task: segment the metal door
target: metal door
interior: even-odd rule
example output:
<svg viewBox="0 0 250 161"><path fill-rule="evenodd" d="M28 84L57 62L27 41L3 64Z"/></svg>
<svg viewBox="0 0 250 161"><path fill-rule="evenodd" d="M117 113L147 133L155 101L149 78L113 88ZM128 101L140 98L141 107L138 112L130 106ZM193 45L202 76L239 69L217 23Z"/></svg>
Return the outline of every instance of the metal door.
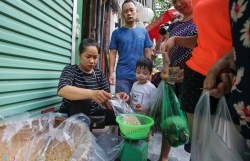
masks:
<svg viewBox="0 0 250 161"><path fill-rule="evenodd" d="M18 112L29 111L33 116L41 113L41 111L49 108L57 110L61 103L61 98L57 96L57 87L59 78L62 70L66 65L70 64L72 49L75 50L72 46L72 30L73 8L73 2L70 0L28 0L24 1L18 0L1 0L0 3L0 112L3 113L7 111L16 111Z"/></svg>

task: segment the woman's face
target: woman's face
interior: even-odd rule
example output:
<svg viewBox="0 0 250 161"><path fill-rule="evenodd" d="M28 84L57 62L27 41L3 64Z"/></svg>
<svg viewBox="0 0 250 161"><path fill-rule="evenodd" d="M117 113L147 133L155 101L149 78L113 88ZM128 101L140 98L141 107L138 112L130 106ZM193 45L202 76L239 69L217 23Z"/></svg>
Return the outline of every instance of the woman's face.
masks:
<svg viewBox="0 0 250 161"><path fill-rule="evenodd" d="M184 15L186 14L190 14L188 13L192 12L192 5L191 0L172 0L172 2L174 6L175 9Z"/></svg>
<svg viewBox="0 0 250 161"><path fill-rule="evenodd" d="M78 52L78 54L80 61L80 65L82 70L87 73L91 73L93 69L96 65L98 61L98 49L94 46L87 46L86 48L85 46L85 51L80 54Z"/></svg>

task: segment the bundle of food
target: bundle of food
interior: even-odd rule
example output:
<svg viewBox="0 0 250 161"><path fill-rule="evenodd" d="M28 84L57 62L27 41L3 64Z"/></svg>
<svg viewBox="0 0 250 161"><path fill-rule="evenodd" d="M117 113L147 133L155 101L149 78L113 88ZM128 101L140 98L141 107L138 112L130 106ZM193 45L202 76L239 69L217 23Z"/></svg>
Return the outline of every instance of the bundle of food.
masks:
<svg viewBox="0 0 250 161"><path fill-rule="evenodd" d="M133 114L134 112L132 108L127 104L125 100L120 99L116 99L116 98L112 100L108 100L109 103L114 111L115 115L118 116L122 114Z"/></svg>
<svg viewBox="0 0 250 161"><path fill-rule="evenodd" d="M186 144L189 140L189 130L187 125L186 122L185 118L183 118L179 116L173 116L166 119L166 120L161 123L162 135L165 140L173 147L177 147L181 145Z"/></svg>
<svg viewBox="0 0 250 161"><path fill-rule="evenodd" d="M126 116L124 116L121 120L121 122L128 124L137 125L141 125L141 124L137 117L130 115Z"/></svg>

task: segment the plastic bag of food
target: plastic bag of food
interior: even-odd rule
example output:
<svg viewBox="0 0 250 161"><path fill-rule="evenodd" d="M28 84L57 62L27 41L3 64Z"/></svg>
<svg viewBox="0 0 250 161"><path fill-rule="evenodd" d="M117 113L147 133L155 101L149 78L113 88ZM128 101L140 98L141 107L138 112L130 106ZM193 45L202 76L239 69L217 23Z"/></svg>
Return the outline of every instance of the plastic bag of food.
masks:
<svg viewBox="0 0 250 161"><path fill-rule="evenodd" d="M161 114L161 124L160 124L162 132L162 137L173 147L177 147L181 145L186 144L189 140L189 130L187 121L186 117L184 113L180 108L180 104L176 96L172 87L172 85L166 84L164 81L163 96Z"/></svg>
<svg viewBox="0 0 250 161"><path fill-rule="evenodd" d="M29 112L25 111L24 112L14 111L9 110L5 111L0 110L0 122L6 122L15 121L20 120L18 121L30 118L30 116L31 116Z"/></svg>
<svg viewBox="0 0 250 161"><path fill-rule="evenodd" d="M140 121L139 120L136 116L128 115L124 115L126 116L122 117L121 122L125 123L126 124L137 125L141 125Z"/></svg>
<svg viewBox="0 0 250 161"><path fill-rule="evenodd" d="M112 100L108 100L108 101L113 109L116 116L119 116L121 114L131 114L135 113L133 109L127 104L125 100L120 99L116 99L116 98Z"/></svg>
<svg viewBox="0 0 250 161"><path fill-rule="evenodd" d="M70 158L69 161L109 161L109 158L108 160L107 155L101 147L97 144L95 140L92 139L91 142L91 146L87 144L80 144L76 150L74 152Z"/></svg>
<svg viewBox="0 0 250 161"><path fill-rule="evenodd" d="M103 160L106 161L106 155L96 142L96 139L90 131L89 128L89 124L90 120L86 115L82 114L78 114L74 115L67 119L62 116L66 115L59 113L46 113L46 114L38 116L34 118L30 118L22 120L8 122L0 125L0 157L9 156L18 160L35 160L41 153L46 141L48 137L51 137L51 141L47 149L46 154L46 160L53 160L68 161L72 155L77 153L77 150L81 152L80 156L75 156L83 161L91 161L102 160L100 158L104 158ZM80 148L85 147L84 150Z"/></svg>

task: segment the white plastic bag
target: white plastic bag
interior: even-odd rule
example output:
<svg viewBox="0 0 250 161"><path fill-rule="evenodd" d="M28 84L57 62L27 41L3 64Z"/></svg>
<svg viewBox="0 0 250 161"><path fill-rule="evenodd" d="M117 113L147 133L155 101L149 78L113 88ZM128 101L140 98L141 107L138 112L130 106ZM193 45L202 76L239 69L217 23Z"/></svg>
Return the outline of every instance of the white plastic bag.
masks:
<svg viewBox="0 0 250 161"><path fill-rule="evenodd" d="M149 102L149 107L150 111L149 116L153 118L155 122L155 125L160 126L161 118L162 103L163 97L164 81L161 81L157 88L153 93L152 96L149 101L150 103Z"/></svg>
<svg viewBox="0 0 250 161"><path fill-rule="evenodd" d="M195 108L193 124L191 154L192 152L191 159L193 161L247 161L248 159L244 153L247 148L246 142L245 140L236 129L233 122L228 109L226 101L224 97L221 98L218 104L217 110L215 114L211 116L210 113L210 106L209 91L205 91L201 96Z"/></svg>

